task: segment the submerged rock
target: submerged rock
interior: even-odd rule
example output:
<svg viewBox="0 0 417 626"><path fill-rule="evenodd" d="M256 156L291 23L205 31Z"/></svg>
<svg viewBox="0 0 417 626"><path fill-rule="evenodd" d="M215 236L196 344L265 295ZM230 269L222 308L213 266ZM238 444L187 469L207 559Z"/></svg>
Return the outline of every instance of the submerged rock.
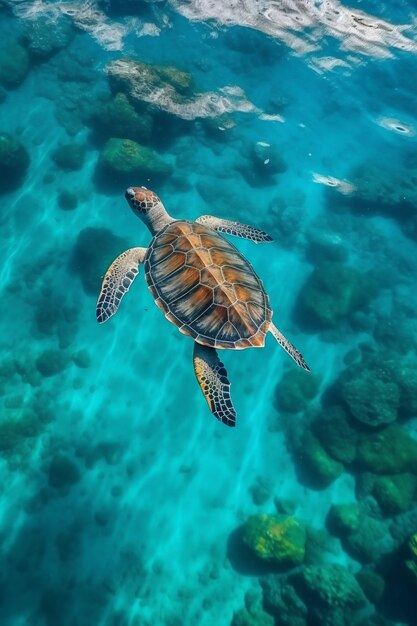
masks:
<svg viewBox="0 0 417 626"><path fill-rule="evenodd" d="M53 376L61 372L68 366L69 362L68 357L60 351L52 349L48 349L43 352L36 360L36 366L38 370L44 377L48 377Z"/></svg>
<svg viewBox="0 0 417 626"><path fill-rule="evenodd" d="M262 578L261 583L263 590L263 599L265 608L274 616L276 623L280 626L307 626L307 618L308 610L306 605L287 578L275 575Z"/></svg>
<svg viewBox="0 0 417 626"><path fill-rule="evenodd" d="M383 512L387 515L395 515L407 511L415 501L417 494L417 476L409 473L396 474L385 476L376 476L373 487L373 494Z"/></svg>
<svg viewBox="0 0 417 626"><path fill-rule="evenodd" d="M306 531L303 525L296 519L290 516L262 514L251 516L246 522L243 527L243 541L255 556L262 560L279 564L293 566L302 563L304 559L306 536Z"/></svg>
<svg viewBox="0 0 417 626"><path fill-rule="evenodd" d="M385 582L382 576L380 576L375 570L364 568L358 572L355 576L366 597L371 603L376 604L380 601L384 593L385 587Z"/></svg>
<svg viewBox="0 0 417 626"><path fill-rule="evenodd" d="M400 403L400 394L398 386L393 382L381 380L376 377L374 372L363 369L359 371L354 372L352 377L342 383L341 388L341 395L349 409L352 416L360 422L370 426L379 426L393 422L396 420Z"/></svg>
<svg viewBox="0 0 417 626"><path fill-rule="evenodd" d="M417 588L417 532L410 537L407 543L407 555L406 559L405 564L412 577L413 581Z"/></svg>
<svg viewBox="0 0 417 626"><path fill-rule="evenodd" d="M295 311L299 322L309 328L321 329L336 328L343 322L347 321L357 310L365 308L376 293L376 286L371 277L341 263L326 261L315 268L300 291Z"/></svg>
<svg viewBox="0 0 417 626"><path fill-rule="evenodd" d="M128 94L133 101L150 104L154 110L161 110L186 120L193 120L198 118L215 117L234 111L246 112L251 111L257 111L256 107L248 101L240 88L236 87L226 87L218 92L194 93L192 86L192 78L189 73L183 72L172 66L164 66L150 65L130 59L122 58L110 62L106 68L111 86L114 91L122 91Z"/></svg>
<svg viewBox="0 0 417 626"><path fill-rule="evenodd" d="M81 478L79 470L76 464L68 457L62 454L58 454L52 458L48 472L48 477L50 486L60 489L61 488L66 488L71 486L78 482Z"/></svg>
<svg viewBox="0 0 417 626"><path fill-rule="evenodd" d="M302 470L304 482L310 483L314 486L320 488L325 488L340 476L344 470L343 464L335 460L329 456L318 440L310 431L306 431L302 440L300 448L297 451L295 459L297 464Z"/></svg>
<svg viewBox="0 0 417 626"><path fill-rule="evenodd" d="M0 192L10 191L19 186L27 171L30 163L30 158L26 149L17 138L7 133L0 132Z"/></svg>
<svg viewBox="0 0 417 626"><path fill-rule="evenodd" d="M287 168L287 164L278 150L266 142L258 141L247 151L246 163L238 167L249 184L255 186L261 186L269 182L275 184L275 175L286 172Z"/></svg>
<svg viewBox="0 0 417 626"><path fill-rule="evenodd" d="M132 140L141 141L148 141L152 131L153 120L151 115L145 111L139 112L133 107L125 93L117 93L111 100L102 105L102 106L92 118L92 122L95 128L104 136L109 137L127 138Z"/></svg>
<svg viewBox="0 0 417 626"><path fill-rule="evenodd" d="M336 405L325 409L316 420L312 423L312 431L328 454L337 461L348 464L354 461L356 453L356 448L358 437L358 433L348 422L345 411L342 407Z"/></svg>
<svg viewBox="0 0 417 626"><path fill-rule="evenodd" d="M113 234L110 230L101 228L86 228L80 232L73 249L70 262L70 267L72 271L79 275L86 293L97 296L99 292L103 276L114 258L129 247L127 241Z"/></svg>
<svg viewBox="0 0 417 626"><path fill-rule="evenodd" d="M85 147L75 143L71 143L62 145L55 149L52 155L52 159L59 168L68 171L73 171L81 169L84 164L86 148Z"/></svg>
<svg viewBox="0 0 417 626"><path fill-rule="evenodd" d="M277 406L284 411L293 412L297 412L305 410L317 394L319 387L319 378L304 371L291 369L286 371L283 375L281 381L276 385L275 395Z"/></svg>
<svg viewBox="0 0 417 626"><path fill-rule="evenodd" d="M350 626L354 612L366 605L366 598L361 588L352 573L343 566L335 564L327 564L318 566L307 566L294 578L295 586L308 608L310 616L316 621L313 622L326 626Z"/></svg>
<svg viewBox="0 0 417 626"><path fill-rule="evenodd" d="M155 151L129 139L124 139L112 138L107 141L100 154L100 165L105 172L121 179L131 180L131 176L165 178L172 172L172 166L165 162Z"/></svg>
<svg viewBox="0 0 417 626"><path fill-rule="evenodd" d="M0 85L8 89L18 88L25 78L29 70L30 65L29 56L25 48L17 43L9 43L7 44L3 43L0 50Z"/></svg>
<svg viewBox="0 0 417 626"><path fill-rule="evenodd" d="M339 537L345 537L352 532L359 528L361 514L359 506L355 503L350 503L348 504L335 504L331 506L327 518L327 525L332 533Z"/></svg>
<svg viewBox="0 0 417 626"><path fill-rule="evenodd" d="M390 534L386 523L380 520L367 515L361 515L358 527L345 537L344 544L347 552L356 559L364 563L369 563L377 561L380 557L392 551L394 547L394 542Z"/></svg>
<svg viewBox="0 0 417 626"><path fill-rule="evenodd" d="M381 214L395 219L399 221L406 220L417 214L417 170L396 169L390 165L383 166L374 163L366 162L352 170L348 177L355 186L355 192L348 196L344 197L344 202L348 202L352 210L366 215L373 214Z"/></svg>
<svg viewBox="0 0 417 626"><path fill-rule="evenodd" d="M58 205L62 210L67 211L71 211L76 209L78 205L78 198L76 194L70 191L66 190L62 190L58 195Z"/></svg>
<svg viewBox="0 0 417 626"><path fill-rule="evenodd" d="M417 475L417 441L410 436L405 429L397 425L392 425L376 433L361 437L358 443L356 461L359 467L375 474L399 474L405 472L410 472Z"/></svg>
<svg viewBox="0 0 417 626"><path fill-rule="evenodd" d="M250 611L244 608L234 613L231 623L231 626L274 626L275 624L274 618L269 614L264 611L260 608L253 611Z"/></svg>
<svg viewBox="0 0 417 626"><path fill-rule="evenodd" d="M23 36L23 40L31 56L36 60L46 60L59 50L64 48L69 44L75 33L70 19L63 15L56 15L52 18L46 15L39 15L28 20L26 29Z"/></svg>

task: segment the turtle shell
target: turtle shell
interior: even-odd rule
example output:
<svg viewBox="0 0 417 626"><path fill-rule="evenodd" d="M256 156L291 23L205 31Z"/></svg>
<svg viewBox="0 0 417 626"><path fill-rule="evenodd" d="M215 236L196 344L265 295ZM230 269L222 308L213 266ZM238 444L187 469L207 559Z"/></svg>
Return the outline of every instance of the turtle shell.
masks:
<svg viewBox="0 0 417 626"><path fill-rule="evenodd" d="M152 240L147 252L144 263L147 283L156 303L170 321L178 327L180 331L192 337L199 343L216 348L239 349L254 347L263 347L272 316L268 297L259 278L249 263L237 249L213 229L192 221L179 220L171 223L161 230Z"/></svg>

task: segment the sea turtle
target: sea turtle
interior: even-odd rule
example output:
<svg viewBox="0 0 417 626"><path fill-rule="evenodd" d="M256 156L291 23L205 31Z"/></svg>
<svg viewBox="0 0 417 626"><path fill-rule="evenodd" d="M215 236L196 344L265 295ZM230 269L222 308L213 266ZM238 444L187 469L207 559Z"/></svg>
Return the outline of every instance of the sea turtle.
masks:
<svg viewBox="0 0 417 626"><path fill-rule="evenodd" d="M230 395L230 385L227 373L215 349L241 349L264 346L266 333L270 332L300 367L309 370L301 354L272 323L272 311L262 283L250 264L238 250L219 233L224 233L251 240L256 243L273 241L268 234L254 227L204 214L194 221L172 218L157 195L144 187L128 187L125 196L132 210L148 227L153 237L148 248L139 247L128 249L115 259L105 274L96 308L97 322L103 323L116 313L122 300L138 273L140 264L144 263L145 279L157 305L168 319L183 333L194 339L193 363L196 377L210 409L216 418L228 426L235 426L236 415Z"/></svg>

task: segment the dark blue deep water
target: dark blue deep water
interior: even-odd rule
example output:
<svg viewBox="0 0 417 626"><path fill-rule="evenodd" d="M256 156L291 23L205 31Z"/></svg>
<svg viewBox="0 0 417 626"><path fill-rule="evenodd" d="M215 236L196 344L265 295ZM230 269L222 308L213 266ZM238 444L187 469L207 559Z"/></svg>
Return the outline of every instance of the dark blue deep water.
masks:
<svg viewBox="0 0 417 626"><path fill-rule="evenodd" d="M0 463L0 625L7 626L413 626L417 625L417 6L414 0L280 0L166 0L88 0L75 2L0 0L0 246L1 250ZM143 267L114 319L97 325L95 307L103 275L114 258L129 247L148 246L152 235L127 205L123 192L130 185L153 189L174 218L193 220L204 213L249 224L270 233L275 242L259 244L225 235L247 257L268 292L276 326L302 351L312 373L299 369L269 334L263 350L222 351L237 414L237 428L228 428L212 416L194 377L191 341L165 320L145 284Z"/></svg>

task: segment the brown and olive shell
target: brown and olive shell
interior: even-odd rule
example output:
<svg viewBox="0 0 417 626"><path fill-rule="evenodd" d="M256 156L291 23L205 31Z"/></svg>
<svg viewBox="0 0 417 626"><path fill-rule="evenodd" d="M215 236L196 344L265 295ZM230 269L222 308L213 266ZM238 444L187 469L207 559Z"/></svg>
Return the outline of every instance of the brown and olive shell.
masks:
<svg viewBox="0 0 417 626"><path fill-rule="evenodd" d="M153 238L147 252L144 264L147 283L156 303L170 321L178 327L180 331L192 337L199 343L217 348L238 349L263 346L272 316L268 297L260 280L249 263L235 247L214 230L195 222L182 220L170 223Z"/></svg>

